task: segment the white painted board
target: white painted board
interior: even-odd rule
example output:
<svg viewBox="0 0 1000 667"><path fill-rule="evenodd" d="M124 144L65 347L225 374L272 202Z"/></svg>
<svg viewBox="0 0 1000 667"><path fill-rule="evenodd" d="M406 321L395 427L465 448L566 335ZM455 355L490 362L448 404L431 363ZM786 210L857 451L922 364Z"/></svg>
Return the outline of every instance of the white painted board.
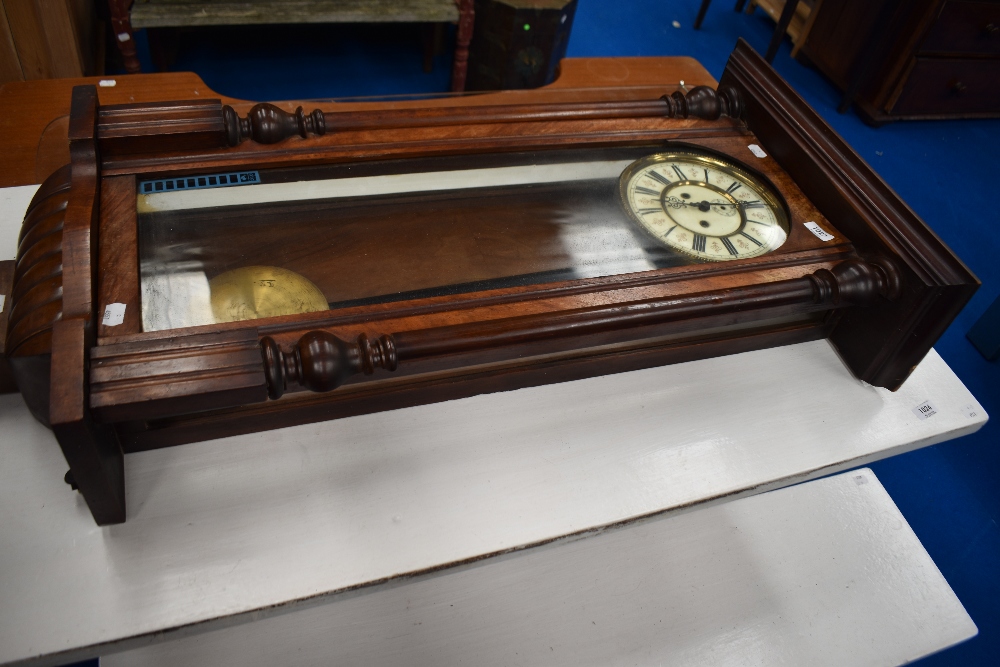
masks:
<svg viewBox="0 0 1000 667"><path fill-rule="evenodd" d="M413 667L537 665L574 667L616 665L796 665L852 667L900 665L976 635L976 627L871 470L863 469L681 515L642 523L594 537L535 549L434 577L258 621L102 658L103 667L248 667L293 664L300 667Z"/></svg>
<svg viewBox="0 0 1000 667"><path fill-rule="evenodd" d="M39 186L34 185L0 188L0 260L15 260L17 245L17 241L25 211Z"/></svg>
<svg viewBox="0 0 1000 667"><path fill-rule="evenodd" d="M896 394L864 385L850 375L827 343L823 341L442 403L136 454L126 456L128 523L96 528L82 500L61 482L66 466L51 434L31 419L18 396L0 397L0 618L0 664L44 656L47 664L131 647L264 617L271 613L332 599L346 591L384 586L398 579L640 518L760 492L975 431L987 420L984 411L934 351ZM922 420L911 410L929 399L938 412Z"/></svg>

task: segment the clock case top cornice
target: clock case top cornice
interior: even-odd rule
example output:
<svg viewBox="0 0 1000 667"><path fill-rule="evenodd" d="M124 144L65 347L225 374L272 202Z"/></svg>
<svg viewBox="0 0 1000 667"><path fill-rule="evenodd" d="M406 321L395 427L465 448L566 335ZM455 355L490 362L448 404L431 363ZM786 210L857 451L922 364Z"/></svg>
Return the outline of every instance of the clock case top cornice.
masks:
<svg viewBox="0 0 1000 667"><path fill-rule="evenodd" d="M872 385L898 388L980 286L977 278L906 203L878 175L742 38L731 55L719 85L737 91L743 101L743 117L749 129L766 141L768 152L790 173L808 198L848 236L862 255L891 257L897 260L903 276L903 298L894 304L886 304L883 318L859 318L847 313L829 339L859 377Z"/></svg>

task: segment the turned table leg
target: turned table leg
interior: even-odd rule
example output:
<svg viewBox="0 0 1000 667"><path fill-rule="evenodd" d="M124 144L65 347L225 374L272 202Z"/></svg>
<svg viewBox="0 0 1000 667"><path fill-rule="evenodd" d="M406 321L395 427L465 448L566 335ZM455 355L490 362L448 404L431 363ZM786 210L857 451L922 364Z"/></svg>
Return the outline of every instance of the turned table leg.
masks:
<svg viewBox="0 0 1000 667"><path fill-rule="evenodd" d="M125 68L128 73L140 73L141 67L136 52L134 37L130 19L130 10L134 0L108 0L111 18L111 23L116 42L123 57Z"/></svg>
<svg viewBox="0 0 1000 667"><path fill-rule="evenodd" d="M703 0L700 7L693 25L693 29L698 30L700 29L706 13L709 7L711 0Z"/></svg>
<svg viewBox="0 0 1000 667"><path fill-rule="evenodd" d="M468 66L469 46L472 38L474 25L474 0L455 0L458 6L459 14L452 77L452 92L464 92Z"/></svg>

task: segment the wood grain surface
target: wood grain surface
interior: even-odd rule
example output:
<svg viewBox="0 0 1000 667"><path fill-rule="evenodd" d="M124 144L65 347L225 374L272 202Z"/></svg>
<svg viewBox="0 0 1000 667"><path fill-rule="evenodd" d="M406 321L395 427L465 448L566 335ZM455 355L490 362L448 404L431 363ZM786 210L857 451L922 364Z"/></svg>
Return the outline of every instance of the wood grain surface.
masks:
<svg viewBox="0 0 1000 667"><path fill-rule="evenodd" d="M100 178L97 147L97 95L94 86L81 86L73 90L71 119L69 131L71 162L69 172L71 186L68 192L62 228L61 249L61 311L52 325L51 350L35 357L50 358L51 362L48 396L48 421L70 467L67 477L79 490L98 525L124 522L126 516L123 454L114 428L93 420L90 407L89 352L95 338L96 323L94 298L97 287L100 189Z"/></svg>
<svg viewBox="0 0 1000 667"><path fill-rule="evenodd" d="M0 11L0 84L12 81L21 81L25 79L7 16L5 11Z"/></svg>
<svg viewBox="0 0 1000 667"><path fill-rule="evenodd" d="M98 284L97 315L101 316L107 304L120 303L125 305L124 321L115 327L106 326L102 321L98 322L97 335L101 337L132 333L138 333L141 329L141 308L139 282L138 237L135 202L135 179L131 175L104 178L101 189L100 213L99 266L116 268L112 270L98 271Z"/></svg>
<svg viewBox="0 0 1000 667"><path fill-rule="evenodd" d="M442 106L495 104L528 99L579 102L597 99L646 99L659 96L683 79L689 85L715 85L714 79L697 61L687 57L654 58L644 57L607 59L593 58L564 59L560 76L553 84L535 91L510 91L433 99L407 99L385 102L323 102L318 105L325 110L360 110L378 108L412 108ZM52 79L9 83L0 88L0 130L5 138L7 151L0 167L0 187L40 183L53 171L69 161L67 134L71 89L76 85L96 85L103 79L91 77L79 79ZM242 113L248 112L253 103L226 97L210 89L194 73L168 73L109 77L105 80L114 82L114 87L98 87L101 105L193 99L220 98ZM304 102L292 101L277 104L287 111L293 111Z"/></svg>
<svg viewBox="0 0 1000 667"><path fill-rule="evenodd" d="M710 110L702 119L599 117L577 119L575 106L567 117L538 119L525 106L483 107L493 116L487 122L466 123L467 115L460 106L411 112L385 111L388 128L377 124L340 128L340 132L325 133L315 114L310 115L316 134L286 137L295 127L279 110L258 106L243 124L269 123L273 115L288 131L263 143L245 142L226 154L217 149L196 150L177 137L183 148L165 160L155 152L110 157L104 162L105 174L155 172L169 176L257 159L285 171L320 164L323 161L355 163L362 154L370 172L374 158L421 159L430 164L430 157L510 151L515 148L551 148L570 144L633 145L681 138L698 146L703 140L739 161L749 143L780 147L777 161L762 161L757 167L779 175L790 205L800 208L793 216L792 238L780 251L721 268L709 266L673 267L664 271L646 287L674 289L686 279L688 285L668 296L650 293L640 296L626 286L636 275L619 276L592 291L553 298L535 285L499 289L470 308L485 295L431 295L427 299L441 298L438 309L393 319L391 312L371 307L379 304L358 305L356 326L333 325L325 312L279 318L275 325L287 324L291 328L271 331L271 322L258 322L262 335L269 335L277 359L284 359L287 350L310 335L329 336L331 341L394 340L399 359L413 361L405 365L407 375L450 373L446 380L428 375L426 383L449 383L453 395L510 389L534 382L532 368L503 365L516 360L535 359L541 365L549 364L546 355L566 355L556 362L569 374L594 367L585 350L604 360L603 372L626 369L639 358L650 359L651 348L666 361L707 352L739 349L751 342L764 346L788 341L790 336L803 340L830 330L859 376L896 388L912 367L897 363L887 371L867 364L862 355L895 355L897 347L873 351L873 344L851 325L842 322L863 322L866 327L889 321L885 313L893 310L897 319L918 318L920 297L916 282L903 299L905 305L870 307L880 300L897 300L902 280L894 260L901 250L871 243L872 228L857 228L863 254L872 257L882 279L893 286L876 290L879 295L857 301L840 297L856 289L845 284L834 288L832 299L815 297L806 276L826 275L829 269L850 264L830 264L834 253L853 254L857 248L841 242L827 245L801 228L806 221L831 226L784 171L778 168L790 137L793 145L824 141L826 135L801 100L794 99L786 84L742 42L731 57L726 80L736 84L722 87L719 94L699 88L670 96L685 113L704 102ZM167 417L151 429L122 426L127 448L152 446L151 440L142 445L124 432L141 440L157 429L156 439L161 444L175 443L190 435L175 437L169 434L180 423ZM408 235L392 233L370 235L379 245L359 255L385 258L385 248L414 249ZM634 308L645 314L658 312L661 304L701 303L703 297L705 310L677 305L683 317L638 318L632 326ZM254 424L278 426L291 414L306 415L291 403L284 414L266 408ZM390 380L375 390L385 387L381 402L362 400L349 410L383 410L398 384ZM808 185L818 198L828 198L840 174L826 173ZM828 315L812 321L795 321L794 327L780 318L803 317L814 311L850 305L846 315ZM278 371L286 366L285 360L268 367L268 374L280 378L269 387L272 396L280 397L288 384ZM273 247L287 247L287 242L262 237L249 242L261 249L248 259L265 254ZM212 414L218 434L236 426L235 415ZM429 228L432 220L421 221L417 202L404 202L407 216L413 211L417 229ZM921 333L905 343L925 353L934 339ZM934 258L942 249L926 245L919 252L929 253L928 261L949 264L948 257ZM848 163L853 155L846 146L830 144L829 150ZM144 334L103 343L155 341L161 336ZM329 271L302 267L314 280L328 280ZM235 261L247 261L246 243L235 242ZM288 376L304 377L297 350ZM347 265L342 283L354 282L352 275L371 274ZM866 173L852 187L863 190L877 177ZM431 342L413 343L423 332L473 332L431 335ZM796 285L798 297L785 298L780 291L782 285ZM229 330L225 324L189 330L192 333ZM403 307L417 310L426 304L419 298L408 300ZM775 326L769 335L765 330L748 331L757 323ZM333 382L325 378L314 385L334 387L350 375ZM338 113L326 113L323 120L335 128ZM343 366L328 358L333 374L340 377ZM576 314L593 313L594 322L574 319ZM760 135L751 134L744 125L743 104L747 105L746 123ZM328 405L351 400L349 395L331 398ZM723 334L707 332L726 325L734 328ZM323 245L321 238L304 244L309 249ZM799 163L787 168L800 174L807 168ZM580 289L571 280L555 288ZM430 274L436 270L434 263L416 272ZM782 109L796 120L781 123ZM966 279L956 273L961 290L976 286L962 284ZM468 248L456 244L457 255L468 254ZM101 409L115 410L112 397ZM433 123L408 127L426 117ZM459 227L472 223L456 215ZM388 315L376 325L372 315ZM341 354L357 356L348 345ZM238 238L230 231L218 230L223 236ZM635 346L635 348L605 349L606 346ZM460 261L445 263L463 270ZM563 329L571 330L575 335L564 338ZM210 227L205 219L194 228ZM133 406L133 396L120 398ZM321 254L306 259L325 261ZM507 221L512 213L498 212ZM674 337L665 345L662 336ZM232 268L225 264L213 270Z"/></svg>
<svg viewBox="0 0 1000 667"><path fill-rule="evenodd" d="M289 113L277 106L256 105L246 117L217 100L97 108L95 86L75 88L69 130L73 178L63 232L62 330L81 320L94 377L82 408L52 387L61 445L96 452L119 445L88 423L90 409L115 426L127 451L516 388L829 336L860 380L897 390L978 285L977 280L751 48L742 40L730 57L720 89L636 86L611 99L559 99L560 90L524 91L517 97L480 96L482 119L444 99L434 108L372 108L374 121L351 109ZM396 191L400 201L306 201L233 209L221 226L213 209L163 207L172 218L155 221L122 216L98 232L99 176L110 180L105 203L127 207L136 178L167 178L164 190L224 168L254 168L266 177L256 189L276 188L334 172L445 174L434 164L509 160L569 149L659 150L678 144L714 151L771 181L790 219L787 242L775 252L729 263L692 263L536 280L567 263L553 233L575 204L597 210L584 191L560 200L556 190L572 186L548 183L529 193L491 186L471 199L462 193ZM148 260L204 268L204 279L251 262L261 266L288 253L338 308L253 321L203 325L179 330L135 332L135 323L94 340L95 295L102 288L138 305L137 267L144 276ZM83 366L74 336L53 349L52 374L74 387ZM125 518L99 478L84 493L99 522ZM100 267L118 275L98 281L98 242L106 230L108 257L127 258L132 237L140 244L140 267L129 260ZM479 230L494 223L503 229L486 253L477 248ZM245 220L263 213L263 233L251 233ZM143 196L142 216L157 212L153 194ZM525 254L502 252L509 243L523 243ZM662 117L650 116L648 100L663 106ZM301 397L302 389L325 392L320 399ZM753 143L772 157L750 158ZM612 186L600 198L617 202ZM527 276L523 284L492 283ZM607 226L610 208L595 215ZM830 234L807 232L814 222ZM170 237L187 215L187 228ZM220 192L239 196L241 187Z"/></svg>
<svg viewBox="0 0 1000 667"><path fill-rule="evenodd" d="M18 237L15 272L8 307L9 317L5 331L7 356L31 356L44 354L49 350L52 324L62 315L62 236L71 183L69 165L66 165L43 183L28 205Z"/></svg>
<svg viewBox="0 0 1000 667"><path fill-rule="evenodd" d="M776 131L787 139L772 146L771 153L786 170L794 174L804 194L839 225L862 253L882 255L898 261L903 282L902 298L873 312L848 312L831 335L831 340L860 378L875 385L898 388L980 286L976 277L848 144L830 130L821 117L801 101L797 93L768 66L742 39L728 62L721 85L732 85L747 93L746 118L749 126L766 135Z"/></svg>

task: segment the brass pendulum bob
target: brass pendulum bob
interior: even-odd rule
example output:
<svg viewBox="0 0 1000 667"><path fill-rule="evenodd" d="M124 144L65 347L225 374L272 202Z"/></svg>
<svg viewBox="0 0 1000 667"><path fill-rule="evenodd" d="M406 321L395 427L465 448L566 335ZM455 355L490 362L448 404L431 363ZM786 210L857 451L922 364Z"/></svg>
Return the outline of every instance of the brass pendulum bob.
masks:
<svg viewBox="0 0 1000 667"><path fill-rule="evenodd" d="M211 306L216 322L230 322L327 310L329 306L327 298L312 282L299 274L283 268L264 266L249 266L228 271L216 276L209 281L211 293Z"/></svg>

